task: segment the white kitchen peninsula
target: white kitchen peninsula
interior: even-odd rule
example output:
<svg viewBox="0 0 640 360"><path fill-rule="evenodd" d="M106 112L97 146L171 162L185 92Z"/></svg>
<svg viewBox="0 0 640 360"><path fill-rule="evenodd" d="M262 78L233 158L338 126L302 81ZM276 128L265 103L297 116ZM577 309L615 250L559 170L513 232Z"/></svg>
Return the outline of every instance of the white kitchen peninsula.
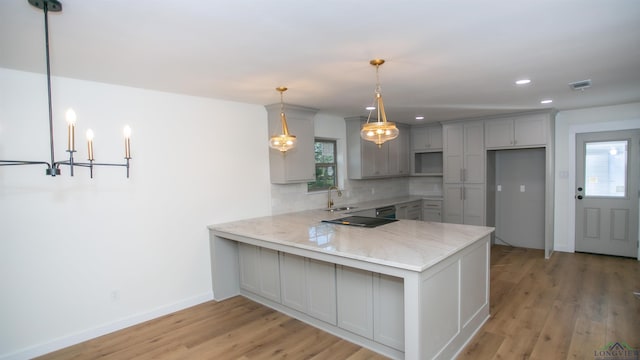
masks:
<svg viewBox="0 0 640 360"><path fill-rule="evenodd" d="M346 214L315 210L245 220L209 226L214 299L221 300L241 294L343 338L397 359L452 359L489 317L489 273L490 235L494 228L408 220L402 220L374 228L369 228L323 223L323 219L341 218Z"/></svg>

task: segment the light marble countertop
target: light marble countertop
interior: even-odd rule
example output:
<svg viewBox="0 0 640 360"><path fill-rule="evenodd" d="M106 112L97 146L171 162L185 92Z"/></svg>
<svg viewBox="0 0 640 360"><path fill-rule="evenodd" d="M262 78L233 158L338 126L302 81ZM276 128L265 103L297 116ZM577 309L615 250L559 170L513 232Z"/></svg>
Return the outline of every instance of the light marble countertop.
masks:
<svg viewBox="0 0 640 360"><path fill-rule="evenodd" d="M348 212L331 212L322 210L305 211L243 220L208 226L214 233L222 238L229 234L322 253L413 271L421 272L490 234L495 228L412 220L401 220L374 228L366 228L326 223L320 221L349 216ZM362 203L354 211L365 209L367 205ZM406 201L417 200L423 197L408 197ZM406 202L398 201L394 198L394 203Z"/></svg>

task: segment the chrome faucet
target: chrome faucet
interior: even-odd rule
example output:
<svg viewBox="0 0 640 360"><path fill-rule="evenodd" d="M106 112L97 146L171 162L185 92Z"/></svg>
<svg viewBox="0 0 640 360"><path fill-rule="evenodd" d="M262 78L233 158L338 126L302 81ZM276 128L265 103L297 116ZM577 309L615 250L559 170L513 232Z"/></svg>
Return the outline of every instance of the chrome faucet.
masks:
<svg viewBox="0 0 640 360"><path fill-rule="evenodd" d="M333 189L337 190L337 194L339 198L340 197L342 196L342 191L336 186L330 186L328 190L328 209L330 209L333 207L334 203L331 196L331 192Z"/></svg>

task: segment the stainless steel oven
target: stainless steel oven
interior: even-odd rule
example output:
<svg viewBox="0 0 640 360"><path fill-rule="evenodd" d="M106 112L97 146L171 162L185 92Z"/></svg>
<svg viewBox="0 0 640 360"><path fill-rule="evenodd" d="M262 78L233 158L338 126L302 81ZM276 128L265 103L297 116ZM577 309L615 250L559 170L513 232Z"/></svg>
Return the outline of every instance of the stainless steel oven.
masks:
<svg viewBox="0 0 640 360"><path fill-rule="evenodd" d="M395 206L385 206L387 207L376 208L376 217L392 219L396 219L396 210Z"/></svg>

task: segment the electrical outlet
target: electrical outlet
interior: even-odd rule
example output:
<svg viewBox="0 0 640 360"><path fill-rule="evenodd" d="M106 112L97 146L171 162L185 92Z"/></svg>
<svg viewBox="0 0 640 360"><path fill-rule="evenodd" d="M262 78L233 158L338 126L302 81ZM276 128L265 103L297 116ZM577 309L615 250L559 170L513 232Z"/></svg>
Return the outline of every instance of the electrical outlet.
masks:
<svg viewBox="0 0 640 360"><path fill-rule="evenodd" d="M520 192L525 192L525 185L520 185Z"/></svg>
<svg viewBox="0 0 640 360"><path fill-rule="evenodd" d="M502 186L501 185L497 185L497 191L500 192L502 191Z"/></svg>
<svg viewBox="0 0 640 360"><path fill-rule="evenodd" d="M116 289L111 291L110 296L112 302L117 302L119 300L120 296L119 290Z"/></svg>

